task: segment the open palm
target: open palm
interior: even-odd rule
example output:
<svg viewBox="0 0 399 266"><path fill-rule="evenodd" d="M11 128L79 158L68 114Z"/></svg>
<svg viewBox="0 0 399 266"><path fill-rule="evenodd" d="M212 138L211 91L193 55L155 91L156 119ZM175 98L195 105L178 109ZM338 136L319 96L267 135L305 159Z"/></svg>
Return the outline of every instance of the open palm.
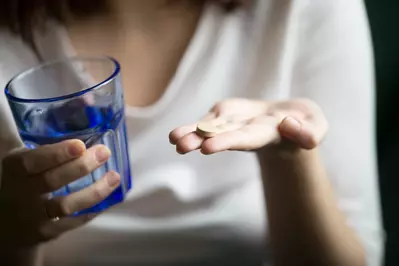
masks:
<svg viewBox="0 0 399 266"><path fill-rule="evenodd" d="M301 148L308 149L313 149L321 142L326 133L328 128L328 124L321 110L314 102L304 99L298 99L286 101L266 101L243 99L240 98L236 99L230 99L217 103L201 121L217 124L223 123L227 130L218 134L211 138L206 138L196 133L197 124L187 125L176 128L170 134L170 142L175 145L178 152L183 154L200 149L203 154L211 154L227 150L236 150L249 151L262 149L272 144L278 144L288 140Z"/></svg>

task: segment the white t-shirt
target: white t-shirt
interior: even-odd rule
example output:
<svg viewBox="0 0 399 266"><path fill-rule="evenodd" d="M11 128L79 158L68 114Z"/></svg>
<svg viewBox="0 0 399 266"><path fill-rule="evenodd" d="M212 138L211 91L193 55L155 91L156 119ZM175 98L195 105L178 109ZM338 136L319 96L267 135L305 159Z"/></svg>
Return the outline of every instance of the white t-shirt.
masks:
<svg viewBox="0 0 399 266"><path fill-rule="evenodd" d="M383 241L377 180L374 125L374 87L371 46L364 7L362 0L257 0L248 8L226 13L213 4L207 6L192 40L167 90L158 102L151 106L143 108L127 107L127 122L134 186L125 202L101 215L88 225L68 233L42 247L45 265L69 266L110 265L260 265L262 260L270 263L270 257L261 245L267 237L267 221L258 165L254 154L241 152L226 152L210 156L203 156L195 152L184 156L178 155L168 141L168 131L178 126L196 121L217 101L231 97L245 97L272 100L296 97L309 97L323 108L330 124L330 131L321 148L322 156L340 208L346 215L348 223L357 231L367 249L368 266L380 265ZM37 63L37 59L22 41L4 30L0 35L0 86L4 85L11 76L22 70ZM46 60L73 53L61 28L53 29L38 38L39 49ZM19 141L5 97L1 94L0 133L1 153Z"/></svg>

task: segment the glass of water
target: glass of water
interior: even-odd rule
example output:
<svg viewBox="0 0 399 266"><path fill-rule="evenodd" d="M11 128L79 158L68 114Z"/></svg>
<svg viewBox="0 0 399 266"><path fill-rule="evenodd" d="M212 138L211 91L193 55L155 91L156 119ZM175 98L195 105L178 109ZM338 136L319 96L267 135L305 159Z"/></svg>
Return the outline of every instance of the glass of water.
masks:
<svg viewBox="0 0 399 266"><path fill-rule="evenodd" d="M41 145L56 143L68 139L81 139L88 148L96 144L104 144L111 150L112 154L108 162L87 176L83 177L52 193L50 197L64 196L93 184L107 172L113 170L119 173L121 177L121 185L108 198L91 208L75 214L98 212L122 201L131 187L131 175L129 163L129 155L125 122L123 93L121 82L120 65L116 60L107 57L93 58L74 57L45 63L27 70L14 77L6 86L5 92L21 137L26 147L33 149Z"/></svg>

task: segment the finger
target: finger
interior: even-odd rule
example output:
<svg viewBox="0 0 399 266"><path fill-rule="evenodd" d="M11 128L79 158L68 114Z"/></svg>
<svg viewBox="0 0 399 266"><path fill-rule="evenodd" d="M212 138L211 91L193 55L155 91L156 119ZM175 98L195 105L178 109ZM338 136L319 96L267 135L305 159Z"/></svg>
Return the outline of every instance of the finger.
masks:
<svg viewBox="0 0 399 266"><path fill-rule="evenodd" d="M195 132L191 132L186 135L178 140L176 143L176 151L181 154L185 154L192 151L196 150L200 148L204 140L204 138L200 136L196 133Z"/></svg>
<svg viewBox="0 0 399 266"><path fill-rule="evenodd" d="M255 150L260 148L270 143L275 142L278 137L278 132L276 126L265 125L259 124L251 124L237 130L221 133L212 138L206 139L203 143L200 151L204 154L211 154L223 151L230 150L240 150L244 151Z"/></svg>
<svg viewBox="0 0 399 266"><path fill-rule="evenodd" d="M176 145L179 139L183 138L186 135L190 133L195 131L197 126L197 123L194 124L186 125L175 129L171 131L171 132L169 135L169 140L171 144ZM216 114L212 111L208 113L205 116L200 119L200 121L208 121L212 120L216 118Z"/></svg>
<svg viewBox="0 0 399 266"><path fill-rule="evenodd" d="M283 137L287 138L295 143L300 147L304 149L312 149L316 147L322 140L327 130L327 129L323 123L312 123L305 121L300 121L291 117L286 117L279 126L280 133Z"/></svg>
<svg viewBox="0 0 399 266"><path fill-rule="evenodd" d="M180 139L186 135L196 130L196 124L190 124L192 125L188 125L180 127L179 127L171 131L169 135L169 140L171 144L175 145L178 141Z"/></svg>
<svg viewBox="0 0 399 266"><path fill-rule="evenodd" d="M55 191L60 188L64 186L81 177L85 176L93 171L99 167L107 161L110 156L111 152L106 146L102 145L95 145L89 149L80 157L72 161L66 163L56 168L51 169L42 174L31 178L30 181L33 187L35 187L39 193L47 193Z"/></svg>
<svg viewBox="0 0 399 266"><path fill-rule="evenodd" d="M88 187L64 197L59 197L46 201L46 207L47 213L50 217L64 217L72 215L77 212L87 209L102 201L106 198L119 186L120 182L120 178L119 174L113 171L106 173L103 178L102 178L92 185Z"/></svg>
<svg viewBox="0 0 399 266"><path fill-rule="evenodd" d="M41 146L34 150L30 150L23 152L19 152L12 155L9 161L19 167L20 171L24 172L26 174L36 174L40 173L81 156L85 152L86 148L83 142L79 140L67 140L56 144L48 145Z"/></svg>

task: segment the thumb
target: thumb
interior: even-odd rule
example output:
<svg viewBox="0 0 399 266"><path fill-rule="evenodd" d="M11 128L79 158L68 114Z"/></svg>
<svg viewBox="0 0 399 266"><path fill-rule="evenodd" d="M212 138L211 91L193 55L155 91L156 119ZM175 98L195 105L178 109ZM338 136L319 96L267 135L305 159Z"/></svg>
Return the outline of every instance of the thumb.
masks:
<svg viewBox="0 0 399 266"><path fill-rule="evenodd" d="M282 121L279 126L279 132L282 137L287 139L293 142L303 149L313 149L318 146L321 139L320 138L316 128L311 124L305 121L300 121L294 118L290 117L285 117Z"/></svg>

